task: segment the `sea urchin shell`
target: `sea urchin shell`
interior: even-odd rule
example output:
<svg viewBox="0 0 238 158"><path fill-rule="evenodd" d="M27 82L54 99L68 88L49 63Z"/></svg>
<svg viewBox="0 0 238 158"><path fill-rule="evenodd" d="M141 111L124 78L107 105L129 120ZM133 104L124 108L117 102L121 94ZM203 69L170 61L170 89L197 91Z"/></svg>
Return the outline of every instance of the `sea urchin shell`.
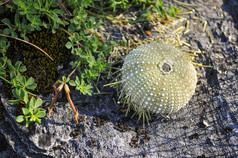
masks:
<svg viewBox="0 0 238 158"><path fill-rule="evenodd" d="M121 70L122 74L122 89L121 94L124 94L128 102L133 105L135 111L139 112L144 111L151 113L166 115L177 111L186 105L194 93L195 91L197 80L197 73L192 63L192 59L189 54L181 51L170 44L166 44L154 42L149 44L144 44L133 50L125 57L123 66Z"/></svg>

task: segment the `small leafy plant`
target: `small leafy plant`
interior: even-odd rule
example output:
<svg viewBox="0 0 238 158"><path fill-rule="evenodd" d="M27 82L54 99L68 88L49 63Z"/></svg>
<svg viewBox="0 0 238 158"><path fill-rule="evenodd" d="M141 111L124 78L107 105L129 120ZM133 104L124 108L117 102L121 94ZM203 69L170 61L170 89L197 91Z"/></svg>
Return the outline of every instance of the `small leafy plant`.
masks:
<svg viewBox="0 0 238 158"><path fill-rule="evenodd" d="M84 96L85 95L87 94L91 96L93 92L92 92L91 88L93 87L90 85L85 84L84 80L82 78L81 81L79 79L77 75L75 81L74 80L70 80L69 83L71 86L75 86L76 88L76 90L80 90Z"/></svg>
<svg viewBox="0 0 238 158"><path fill-rule="evenodd" d="M24 76L21 75L21 73L27 70L25 66L21 66L21 62L19 61L16 62L14 67L9 59L8 61L6 56L0 59L1 63L0 66L1 64L0 74L1 74L0 78L7 82L8 83L12 85L10 86L14 89L12 91L13 95L18 99L14 100L10 100L9 103L12 104L17 104L21 100L25 102L25 104L28 100L29 94L34 95L27 90L30 90L35 89L37 85L38 84L34 83L34 79L32 77L27 80ZM10 81L6 79L6 70L5 72L6 65L7 65L10 71Z"/></svg>
<svg viewBox="0 0 238 158"><path fill-rule="evenodd" d="M114 13L116 10L116 8L124 8L125 9L128 5L129 1L127 0L110 0L110 7L113 8Z"/></svg>
<svg viewBox="0 0 238 158"><path fill-rule="evenodd" d="M24 76L20 75L27 70L26 66L22 66L22 62L21 61L17 61L13 66L10 60L6 58L8 57L4 56L0 58L0 78L6 82L11 85L13 97L17 98L13 100L9 100L9 104L14 105L20 103L18 102L22 102L27 106L24 108L22 108L23 115L18 116L16 119L17 122L21 122L26 121L26 127L28 127L30 123L31 122L36 121L37 123L41 123L40 118L44 117L46 115L45 110L45 109L40 108L42 101L40 98L36 99L34 94L29 91L32 90L36 88L37 84L33 82L35 81L34 80L31 76L28 80ZM9 74L10 78L11 79L8 79L6 71L7 67L10 72Z"/></svg>
<svg viewBox="0 0 238 158"><path fill-rule="evenodd" d="M35 121L40 124L41 123L40 118L41 118L45 117L46 113L46 110L42 108L38 108L42 105L43 102L41 98L35 99L33 96L30 100L30 101L27 102L26 107L27 108L22 108L23 114L24 115L19 115L16 119L17 122L23 122L25 119L26 123L26 127L28 127L30 123L30 122Z"/></svg>

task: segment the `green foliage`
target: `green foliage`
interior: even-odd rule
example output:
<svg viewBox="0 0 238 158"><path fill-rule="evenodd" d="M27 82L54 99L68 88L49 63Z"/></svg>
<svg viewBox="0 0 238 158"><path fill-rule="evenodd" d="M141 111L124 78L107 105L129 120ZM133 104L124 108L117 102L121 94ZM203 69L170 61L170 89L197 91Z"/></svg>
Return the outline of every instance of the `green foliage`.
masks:
<svg viewBox="0 0 238 158"><path fill-rule="evenodd" d="M14 37L17 37L19 31L21 37L32 42L38 46L43 47L47 45L40 45L32 39L25 35L37 30L39 31L43 28L41 27L50 28L54 34L60 26L66 27L69 34L69 41L65 44L66 48L70 49L76 60L70 62L72 68L78 67L79 74L78 76L80 80L84 80L85 84L90 85L92 81L98 77L99 73L107 69L108 65L106 59L116 43L110 42L104 42L96 35L95 31L101 24L104 19L103 16L95 16L89 15L88 10L93 10L97 13L103 12L104 9L111 10L113 13L117 8L124 9L134 5L140 5L147 6L147 8L143 7L145 12L142 14L145 19L150 21L151 11L160 13L160 16L163 17L167 15L175 16L181 11L172 5L166 10L162 1L162 0L155 1L143 0L134 0L130 1L126 0L116 0L104 1L94 0L76 1L66 0L62 1L65 5L72 13L72 17L69 19L65 19L65 13L59 6L56 1L47 0L43 1L35 0L14 0L13 2L19 7L15 10L11 10L15 13L14 22L12 22L6 18L0 20L8 27L2 30L4 34L9 34ZM6 51L4 46L8 45L7 41L3 41L0 45L0 49L4 49L1 51ZM37 61L33 64L39 65ZM94 9L100 6L97 11ZM39 78L32 74L34 78ZM38 88L42 90L42 87ZM27 57L31 60L32 58ZM27 66L29 63L26 63Z"/></svg>
<svg viewBox="0 0 238 158"><path fill-rule="evenodd" d="M69 63L73 67L71 68L79 67L79 76L80 80L85 80L84 84L88 85L87 87L93 88L89 85L92 81L96 79L100 72L104 71L108 68L108 64L106 60L105 61L106 58L112 50L115 43L111 42L102 42L99 38L95 36L92 30L96 29L100 26L101 22L101 20L98 21L93 17L84 18L87 16L87 13L83 12L83 15L82 12L80 14L76 16L72 19L68 28L68 33L72 33L68 41L65 46L69 49L71 49L71 53L75 56L76 60ZM91 90L90 93L85 93L85 91L81 88L76 89L79 90L84 94L91 94Z"/></svg>
<svg viewBox="0 0 238 158"><path fill-rule="evenodd" d="M183 12L181 8L178 8L173 4L171 5L167 8L167 11L171 17L174 17L178 15L178 14Z"/></svg>
<svg viewBox="0 0 238 158"><path fill-rule="evenodd" d="M67 63L70 55L70 52L64 46L67 40L67 37L65 33L61 31L59 31L54 34L48 29L43 29L40 31L36 31L28 35L30 41L36 45L44 49L54 60L53 62L41 52L33 47L29 45L15 40L11 40L11 46L8 50L7 56L12 60L22 60L23 64L28 66L28 71L24 72L25 77L33 77L38 85L36 89L35 88L33 92L37 94L41 94L46 95L52 92L52 86L54 82L58 79L59 75L58 69L56 69L58 65Z"/></svg>
<svg viewBox="0 0 238 158"><path fill-rule="evenodd" d="M0 37L0 53L2 53L0 60L0 78L11 85L12 91L15 99L9 101L12 105L22 101L27 105L22 110L23 114L17 118L18 123L25 120L27 127L32 120L41 123L39 119L45 115L43 109L38 108L40 101L36 100L31 92L48 94L51 90L52 85L59 76L56 67L65 61L70 63L71 66L77 70L75 80L66 79L65 75L59 83L66 83L68 82L84 95L93 95L92 83L99 75L103 71L107 70L109 66L107 59L117 42L104 40L97 31L103 21L117 14L118 9L125 10L131 7L140 7L138 19L132 22L143 21L154 22L154 14L165 19L168 15L175 18L182 10L173 5L165 8L164 3L160 0L153 1L149 0L111 0L107 1L97 0L84 0L80 1L62 0L62 2L72 15L67 15L57 2L52 0L12 0L16 6L5 5L6 7L0 7L0 13L4 15L4 13L10 13L12 18L7 17L3 17L1 21L0 34L11 35L14 39L19 37L36 45L48 53L55 61L51 61L40 52L31 46L19 42L14 40L9 41L6 37ZM66 59L69 51L73 57L73 61L68 62ZM7 79L7 73L6 68L9 68L9 79ZM122 41L122 45L126 46L126 41ZM24 67L20 61L22 61L23 65L27 65L28 70ZM61 30L67 33L68 37ZM13 66L11 62L16 63Z"/></svg>
<svg viewBox="0 0 238 158"><path fill-rule="evenodd" d="M13 96L17 99L13 100L9 100L9 103L12 105L16 104L22 101L23 101L26 106L22 108L23 115L18 116L16 120L19 122L23 122L25 119L26 123L26 127L27 125L28 127L30 122L35 121L40 124L40 118L44 117L46 113L45 114L45 109L39 108L40 105L41 107L42 101L39 97L36 101L34 95L29 91L35 89L37 85L38 84L34 83L34 78L30 77L29 79L26 79L25 76L22 76L22 73L26 71L28 69L24 66L22 66L22 62L18 61L13 65L11 61L5 56L2 57L0 57L0 78L11 85ZM6 69L9 69L10 73L10 80L7 79ZM30 100L28 99L31 98Z"/></svg>
<svg viewBox="0 0 238 158"><path fill-rule="evenodd" d="M5 69L6 67L7 57L5 56L3 57L1 57L0 60L0 77L2 78L6 78L6 73Z"/></svg>
<svg viewBox="0 0 238 158"><path fill-rule="evenodd" d="M60 9L54 9L57 5L56 1L47 0L41 1L43 0L13 0L13 1L18 7L16 11L15 18L15 27L18 31L23 33L22 37L24 37L24 33L29 33L36 30L40 31L41 30L41 26L43 26L46 28L51 28L53 33L55 33L57 28L58 29L60 25L64 26L68 24L69 23L60 19L64 14L64 12ZM22 19L22 23L20 23L19 17L23 18ZM24 29L26 30L24 32L23 28Z"/></svg>
<svg viewBox="0 0 238 158"><path fill-rule="evenodd" d="M130 1L126 0L110 0L110 7L112 7L114 12L115 12L116 8L121 8L125 9L128 5L128 2Z"/></svg>
<svg viewBox="0 0 238 158"><path fill-rule="evenodd" d="M70 79L65 77L66 76L62 76L62 80L58 80L59 83L62 84L60 83L65 83L69 82Z"/></svg>
<svg viewBox="0 0 238 158"><path fill-rule="evenodd" d="M158 13L161 18L167 18L168 15L172 17L176 17L178 14L182 12L181 8L177 8L174 4L172 4L166 8L162 0L156 0L154 5L153 6L152 8L151 6L149 10L154 11L152 12ZM148 14L147 17L149 16Z"/></svg>
<svg viewBox="0 0 238 158"><path fill-rule="evenodd" d="M0 52L5 55L6 52L10 45L10 42L4 37L0 37Z"/></svg>
<svg viewBox="0 0 238 158"><path fill-rule="evenodd" d="M76 86L76 90L80 90L80 93L81 91L83 95L86 95L87 94L91 96L93 93L90 89L93 87L90 85L85 84L84 80L82 78L81 81L79 79L77 75L75 82L74 80L70 80L69 83L71 86Z"/></svg>
<svg viewBox="0 0 238 158"><path fill-rule="evenodd" d="M88 83L92 82L98 76L100 72L104 71L108 66L108 65L105 59L108 55L108 54L112 49L113 45L111 43L107 43L103 45L101 45L99 41L94 37L83 37L84 39L84 45L83 43L84 48L80 48L77 44L79 41L75 40L77 39L77 34L73 34L75 35L73 37L69 37L70 41L66 43L66 47L71 49L72 54L73 54L78 58L77 60L70 63L71 64L73 68L77 66L79 66L83 69L80 70L80 77L86 79Z"/></svg>
<svg viewBox="0 0 238 158"><path fill-rule="evenodd" d="M8 81L5 77L6 77L6 73L4 69L2 69L1 74L5 74L0 76L1 78L11 84L13 89L12 92L16 100L10 100L9 103L12 104L16 104L21 100L22 100L26 103L28 100L28 94L31 93L27 91L36 88L36 83L34 83L34 79L32 77L27 80L26 79L25 77L20 74L25 71L26 71L26 67L21 65L22 62L18 61L15 64L15 66L12 65L11 60L6 60L6 55L5 57L1 57L3 58L2 61L6 62L10 71L10 79L12 80Z"/></svg>
<svg viewBox="0 0 238 158"><path fill-rule="evenodd" d="M38 108L42 105L43 102L41 98L35 99L33 96L28 103L27 101L26 108L22 108L23 115L19 115L16 119L17 122L23 122L25 119L26 123L26 127L30 126L29 125L32 121L36 122L40 124L41 123L40 118L43 118L46 114L46 110L42 108Z"/></svg>

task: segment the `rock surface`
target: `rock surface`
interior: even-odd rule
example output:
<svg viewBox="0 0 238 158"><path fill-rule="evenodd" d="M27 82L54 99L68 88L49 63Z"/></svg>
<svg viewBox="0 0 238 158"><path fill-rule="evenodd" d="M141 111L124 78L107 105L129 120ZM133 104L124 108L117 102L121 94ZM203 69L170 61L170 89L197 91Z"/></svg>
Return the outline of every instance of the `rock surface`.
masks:
<svg viewBox="0 0 238 158"><path fill-rule="evenodd" d="M143 131L136 123L136 119L131 119L123 116L116 108L112 98L116 98L116 93L110 88L103 88L102 91L111 91L111 94L103 96L96 95L92 97L83 97L77 92L72 92L72 98L81 117L82 122L76 126L72 112L68 104L60 103L54 107L51 118L47 117L42 120L42 124L32 124L29 128L25 128L24 124L15 124L16 113L14 107L7 104L5 97L1 94L2 105L5 110L2 112L3 117L0 121L0 138L1 142L0 149L0 157L69 157L75 158L78 157L154 157L238 157L238 58L238 2L235 0L202 0L194 1L186 0L187 3L195 3L200 6L195 8L195 16L208 22L208 26L213 38L212 44L207 33L202 32L199 22L195 23L191 21L190 30L193 30L185 36L194 49L199 49L206 52L203 57L199 56L198 61L204 64L214 66L211 68L197 69L204 77L199 78L195 94L187 106L176 113L171 115L171 119L157 118ZM52 95L45 99L44 107L48 108ZM107 83L101 83L101 86Z"/></svg>

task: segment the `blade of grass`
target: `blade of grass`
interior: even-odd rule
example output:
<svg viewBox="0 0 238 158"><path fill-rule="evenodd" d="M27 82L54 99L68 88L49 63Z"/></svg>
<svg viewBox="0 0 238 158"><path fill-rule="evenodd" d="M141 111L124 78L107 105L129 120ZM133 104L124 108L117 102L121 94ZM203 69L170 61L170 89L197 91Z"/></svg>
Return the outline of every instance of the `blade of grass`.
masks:
<svg viewBox="0 0 238 158"><path fill-rule="evenodd" d="M53 61L54 61L52 57L51 57L43 50L37 46L32 43L31 43L19 38L15 38L4 34L0 34L0 36L1 36L5 37L10 38L21 41L22 42L26 43L36 48L42 52Z"/></svg>

